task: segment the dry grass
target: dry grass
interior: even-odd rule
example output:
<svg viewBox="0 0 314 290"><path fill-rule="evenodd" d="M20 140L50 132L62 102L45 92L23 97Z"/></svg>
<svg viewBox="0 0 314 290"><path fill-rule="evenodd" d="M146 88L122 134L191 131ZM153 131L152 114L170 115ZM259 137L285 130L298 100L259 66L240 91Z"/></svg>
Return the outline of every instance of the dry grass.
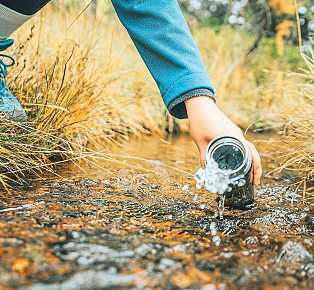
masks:
<svg viewBox="0 0 314 290"><path fill-rule="evenodd" d="M156 134L162 135L177 129L186 130L186 123L174 121L167 113L154 83L136 52L128 36L110 10L100 17L95 18L86 12L76 20L79 10L57 10L49 6L14 35L18 43L10 52L16 55L18 63L10 72L9 79L11 88L27 109L30 121L26 124L16 124L3 119L0 126L0 183L7 184L10 178L20 178L29 173L42 175L44 170L53 171L53 164L67 160L78 161L84 158L96 156L98 151L107 151L113 144L125 142L131 135ZM297 90L296 85L303 76L299 75L293 77L286 73L288 66L271 57L268 51L258 50L247 58L247 50L252 44L254 39L227 29L217 34L209 29L193 25L195 37L200 46L211 76L218 92L218 102L232 119L244 128L258 122L263 126L279 127L286 122L282 115L290 108L292 112L299 107L300 102L308 103L305 98L298 99L291 97Z"/></svg>
<svg viewBox="0 0 314 290"><path fill-rule="evenodd" d="M128 139L130 135L159 134L172 129L173 123L165 111L151 80L147 81L147 74L145 68L137 59L125 32L109 17L97 21L98 25L94 25L95 20L92 15L86 14L69 27L78 14L77 10L57 13L51 6L41 13L14 35L17 42L13 49L9 52L16 55L17 65L10 71L9 80L10 88L18 96L28 112L30 122L23 124L17 124L2 118L0 128L0 173L0 181L4 186L12 178L20 178L27 174L41 174L45 170L54 171L51 166L66 160L78 161L85 157L95 156L96 151L107 149L113 144L121 143Z"/></svg>
<svg viewBox="0 0 314 290"><path fill-rule="evenodd" d="M294 92L290 92L290 97L299 100L299 105L293 108L290 108L282 117L285 122L285 125L281 133L281 140L273 141L277 162L281 163L277 171L285 171L292 172L294 176L299 176L300 180L297 184L298 187L302 186L304 197L307 199L313 199L314 185L314 58L303 56L308 66L308 69L298 74L293 75L295 79L299 79L299 82L295 84Z"/></svg>

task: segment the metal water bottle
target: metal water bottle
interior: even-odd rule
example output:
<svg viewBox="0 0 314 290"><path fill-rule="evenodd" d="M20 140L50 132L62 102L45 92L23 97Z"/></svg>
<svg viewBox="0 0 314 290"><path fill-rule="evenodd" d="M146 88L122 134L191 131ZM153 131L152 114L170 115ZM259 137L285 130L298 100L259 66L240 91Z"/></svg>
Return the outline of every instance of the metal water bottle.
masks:
<svg viewBox="0 0 314 290"><path fill-rule="evenodd" d="M227 170L230 174L230 187L228 191L224 193L225 202L225 206L238 209L249 209L254 205L255 195L254 187L252 181L252 171L253 165L251 153L247 145L236 138L227 136L214 139L209 144L206 151L207 157L212 159L217 163L219 168L223 170Z"/></svg>

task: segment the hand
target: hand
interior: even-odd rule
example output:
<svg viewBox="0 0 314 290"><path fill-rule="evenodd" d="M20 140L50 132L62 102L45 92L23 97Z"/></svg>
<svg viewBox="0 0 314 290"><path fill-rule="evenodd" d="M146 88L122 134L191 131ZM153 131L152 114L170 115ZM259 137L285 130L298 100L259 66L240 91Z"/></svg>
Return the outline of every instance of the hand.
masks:
<svg viewBox="0 0 314 290"><path fill-rule="evenodd" d="M214 101L209 98L204 96L205 97L195 97L186 101L185 102L189 120L190 130L190 134L197 146L200 153L200 159L202 166L204 166L205 152L207 145L212 139L224 136L229 136L234 137L246 143L251 150L253 161L253 181L254 185L259 185L260 183L262 173L261 158L254 145L250 142L246 140L240 128L233 123L217 106Z"/></svg>

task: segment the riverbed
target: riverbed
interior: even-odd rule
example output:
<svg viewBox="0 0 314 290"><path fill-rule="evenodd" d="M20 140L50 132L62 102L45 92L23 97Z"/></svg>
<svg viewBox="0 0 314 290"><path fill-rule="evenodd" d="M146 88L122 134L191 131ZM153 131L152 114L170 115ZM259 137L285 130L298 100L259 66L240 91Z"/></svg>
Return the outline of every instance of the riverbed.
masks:
<svg viewBox="0 0 314 290"><path fill-rule="evenodd" d="M205 290L224 289L314 289L314 211L312 205L302 200L302 194L295 191L288 177L265 178L262 186L256 189L256 206L247 211L225 209L222 220L217 215L216 196L203 190L196 190L193 174L199 167L196 149L187 137L170 140L151 138L131 141L126 145L117 148L113 151L121 156L116 156L113 161L94 164L85 164L81 170L72 164L63 169L59 176L36 182L29 190L22 189L4 195L0 202L0 289L48 290L107 289L199 289ZM272 166L265 164L266 172Z"/></svg>

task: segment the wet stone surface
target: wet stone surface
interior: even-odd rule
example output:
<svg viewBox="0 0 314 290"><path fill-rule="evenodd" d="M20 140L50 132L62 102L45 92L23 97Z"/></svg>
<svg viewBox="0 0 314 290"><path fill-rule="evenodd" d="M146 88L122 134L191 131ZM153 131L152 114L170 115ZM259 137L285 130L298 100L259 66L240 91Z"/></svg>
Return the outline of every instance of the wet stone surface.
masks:
<svg viewBox="0 0 314 290"><path fill-rule="evenodd" d="M111 172L90 170L87 176L67 181L47 181L35 190L11 197L5 196L1 201L0 207L13 210L0 213L0 289L54 290L101 289L201 289L205 290L222 289L314 289L314 254L313 207L305 202L290 189L286 182L266 185L257 190L257 202L255 207L249 211L225 210L223 220L217 218L215 197L201 190L196 190L193 179L155 164L146 166L150 170L140 170L136 168L123 168L112 165ZM180 160L180 168L193 172L197 165L197 159L188 148L192 145L182 140L171 146L159 142L151 143L149 153L142 152L142 156L176 165ZM130 150L129 154L136 154L137 146L134 151ZM35 205L22 208L24 204Z"/></svg>

